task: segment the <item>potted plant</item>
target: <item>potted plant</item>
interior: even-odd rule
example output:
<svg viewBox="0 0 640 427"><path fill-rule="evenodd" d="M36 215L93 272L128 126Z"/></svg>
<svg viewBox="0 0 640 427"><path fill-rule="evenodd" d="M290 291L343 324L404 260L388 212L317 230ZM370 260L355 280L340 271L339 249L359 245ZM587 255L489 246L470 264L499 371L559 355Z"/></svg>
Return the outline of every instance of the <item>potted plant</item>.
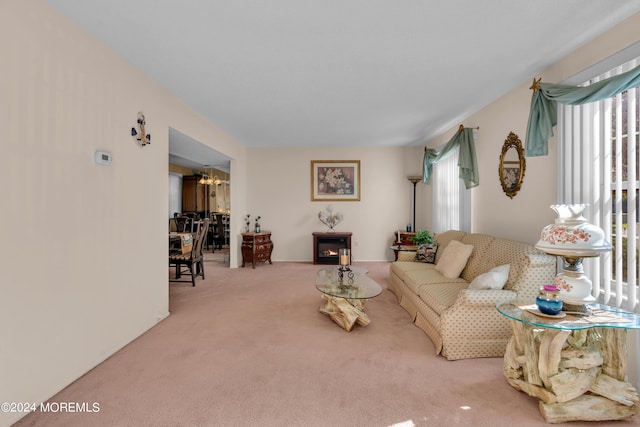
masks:
<svg viewBox="0 0 640 427"><path fill-rule="evenodd" d="M414 244L416 245L429 244L433 243L434 241L433 237L428 230L423 230L418 232L417 232L413 235L412 239Z"/></svg>

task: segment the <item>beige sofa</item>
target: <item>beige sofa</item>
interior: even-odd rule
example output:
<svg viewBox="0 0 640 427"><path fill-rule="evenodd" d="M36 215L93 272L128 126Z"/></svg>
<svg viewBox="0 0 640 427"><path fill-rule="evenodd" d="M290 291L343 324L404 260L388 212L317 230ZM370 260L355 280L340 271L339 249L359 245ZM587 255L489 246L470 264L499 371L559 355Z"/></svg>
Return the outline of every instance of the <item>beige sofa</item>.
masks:
<svg viewBox="0 0 640 427"><path fill-rule="evenodd" d="M511 332L508 320L497 312L496 303L516 300L534 303L540 286L545 283L552 283L556 272L556 258L543 253L530 244L484 235L452 230L436 235L435 240L438 244L434 265L417 261L415 252L400 252L397 260L391 264L389 290L395 294L400 304L411 316L415 325L422 329L433 341L437 354L441 354L449 360L483 357L503 357ZM473 246L473 250L460 277L448 279L435 269L445 249L452 240L457 240L465 244ZM507 282L502 289L481 290L467 289L475 277L505 263L510 265Z"/></svg>

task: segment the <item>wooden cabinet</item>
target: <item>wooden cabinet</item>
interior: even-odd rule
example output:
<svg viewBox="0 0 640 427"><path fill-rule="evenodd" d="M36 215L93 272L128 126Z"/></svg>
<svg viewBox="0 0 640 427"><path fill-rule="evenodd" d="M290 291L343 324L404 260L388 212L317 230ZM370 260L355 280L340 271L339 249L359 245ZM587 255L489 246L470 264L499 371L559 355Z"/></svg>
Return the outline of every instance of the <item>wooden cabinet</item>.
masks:
<svg viewBox="0 0 640 427"><path fill-rule="evenodd" d="M209 213L209 186L205 184L200 184L199 181L201 177L199 176L184 176L182 184L182 212L196 212L202 217L206 217Z"/></svg>
<svg viewBox="0 0 640 427"><path fill-rule="evenodd" d="M398 231L394 233L394 244L405 246L408 246L416 244L413 241L413 236L417 233L413 232L410 232Z"/></svg>
<svg viewBox="0 0 640 427"><path fill-rule="evenodd" d="M271 240L271 232L267 231L256 233L254 232L242 233L242 242L241 249L243 261L242 262L242 267L244 267L246 263L251 263L254 269L256 262L268 262L272 265L271 256L273 248L273 243Z"/></svg>

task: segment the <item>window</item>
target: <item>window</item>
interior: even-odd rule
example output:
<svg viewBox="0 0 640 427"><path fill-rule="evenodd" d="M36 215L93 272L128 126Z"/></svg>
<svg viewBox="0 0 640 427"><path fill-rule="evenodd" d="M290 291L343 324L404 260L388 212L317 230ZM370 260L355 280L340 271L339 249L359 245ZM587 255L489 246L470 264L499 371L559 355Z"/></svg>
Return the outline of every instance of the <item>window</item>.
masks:
<svg viewBox="0 0 640 427"><path fill-rule="evenodd" d="M640 312L638 284L638 226L640 209L638 204L639 174L638 170L640 99L640 88L633 88L605 101L577 106L559 105L558 151L559 202L564 203L589 203L586 215L589 221L603 228L613 247L612 251L597 258L585 261L585 272L593 281L593 293L600 302L624 308L631 311ZM625 72L640 65L640 57L588 81L585 85Z"/></svg>
<svg viewBox="0 0 640 427"><path fill-rule="evenodd" d="M471 232L471 191L465 189L464 183L459 177L458 157L459 150L455 150L451 155L434 164L432 182L433 186L432 207L432 231L438 233L450 230L459 230Z"/></svg>
<svg viewBox="0 0 640 427"><path fill-rule="evenodd" d="M178 213L182 212L182 175L180 174L169 172L169 207L168 218L174 218L174 213Z"/></svg>

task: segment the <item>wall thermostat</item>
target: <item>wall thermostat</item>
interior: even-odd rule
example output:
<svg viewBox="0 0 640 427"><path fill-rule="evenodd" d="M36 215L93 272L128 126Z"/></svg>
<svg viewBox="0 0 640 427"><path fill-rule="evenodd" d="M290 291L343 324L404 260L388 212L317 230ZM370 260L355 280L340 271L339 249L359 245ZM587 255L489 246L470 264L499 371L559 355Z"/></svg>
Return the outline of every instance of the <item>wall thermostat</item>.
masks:
<svg viewBox="0 0 640 427"><path fill-rule="evenodd" d="M95 151L94 158L95 162L98 164L107 165L111 165L112 163L112 157L110 153L102 151Z"/></svg>

